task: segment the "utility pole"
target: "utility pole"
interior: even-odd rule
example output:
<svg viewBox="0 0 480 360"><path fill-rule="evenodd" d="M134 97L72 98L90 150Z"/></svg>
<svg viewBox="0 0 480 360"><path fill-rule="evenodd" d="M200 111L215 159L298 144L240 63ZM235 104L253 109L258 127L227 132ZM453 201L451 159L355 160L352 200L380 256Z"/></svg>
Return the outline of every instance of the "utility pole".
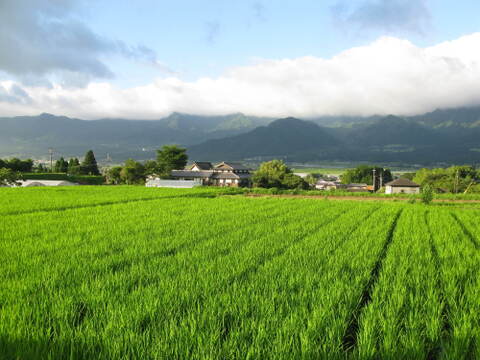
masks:
<svg viewBox="0 0 480 360"><path fill-rule="evenodd" d="M376 186L376 170L374 167L373 172L373 190L375 193L377 189Z"/></svg>
<svg viewBox="0 0 480 360"><path fill-rule="evenodd" d="M459 170L457 169L455 177L454 188L454 193L457 194L458 192L459 175Z"/></svg>
<svg viewBox="0 0 480 360"><path fill-rule="evenodd" d="M383 178L384 170L385 170L383 167L380 175L380 180L379 178L380 184L379 188L380 190L383 186Z"/></svg>
<svg viewBox="0 0 480 360"><path fill-rule="evenodd" d="M50 158L50 170L53 174L53 154L54 152L52 148L49 148L48 150Z"/></svg>

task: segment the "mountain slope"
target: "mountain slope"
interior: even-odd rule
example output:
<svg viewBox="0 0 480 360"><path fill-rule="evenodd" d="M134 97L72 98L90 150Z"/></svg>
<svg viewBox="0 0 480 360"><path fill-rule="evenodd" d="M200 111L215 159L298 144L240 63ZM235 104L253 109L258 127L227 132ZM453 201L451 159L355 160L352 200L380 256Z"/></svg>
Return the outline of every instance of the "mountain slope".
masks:
<svg viewBox="0 0 480 360"><path fill-rule="evenodd" d="M392 144L413 145L427 145L438 142L441 136L432 129L424 126L416 122L391 115L369 124L365 124L354 128L358 131L354 131L353 143L362 146L383 146Z"/></svg>
<svg viewBox="0 0 480 360"><path fill-rule="evenodd" d="M212 139L235 135L251 130L260 125L267 123L269 119L250 117L240 114L211 117L174 113L166 118L152 121L113 119L107 119L87 121L48 114L8 118L0 118L0 157L14 156L29 157L38 157L47 153L48 148L54 148L58 154L65 156L76 156L81 155L90 148L104 156L108 153L115 159L123 160L128 157L149 158L154 156L154 150L164 144L174 143L186 146Z"/></svg>
<svg viewBox="0 0 480 360"><path fill-rule="evenodd" d="M206 160L240 160L250 159L263 160L276 157L298 162L317 161L340 161L391 162L416 164L443 163L480 163L480 127L468 128L468 132L459 132L457 128L443 128L431 127L413 119L388 116L383 118L374 118L369 122L363 122L354 126L329 128L321 127L311 122L290 118L275 121L268 125L237 136L208 141L188 148L191 159Z"/></svg>
<svg viewBox="0 0 480 360"><path fill-rule="evenodd" d="M413 117L380 116L362 117L330 117L308 121L291 118L276 120L233 114L221 116L204 116L174 113L163 119L151 121L108 119L88 121L47 114L9 118L0 118L0 157L20 157L47 158L48 148L54 148L55 157L82 156L89 148L93 149L100 162L109 154L115 163L131 158L142 160L155 157L155 150L165 144L175 143L187 147L192 160L232 160L280 158L296 162L316 161L397 162L418 164L441 163L480 163L480 107L472 108L441 110ZM328 123L330 127L318 126L321 121Z"/></svg>
<svg viewBox="0 0 480 360"><path fill-rule="evenodd" d="M221 158L234 160L252 157L279 157L283 158L287 157L294 158L301 155L306 156L324 151L339 144L338 140L333 137L328 131L312 122L291 118L285 118L273 122L266 126L259 127L249 132L239 135L222 139L211 140L189 148L189 154L193 157L216 160L220 160Z"/></svg>

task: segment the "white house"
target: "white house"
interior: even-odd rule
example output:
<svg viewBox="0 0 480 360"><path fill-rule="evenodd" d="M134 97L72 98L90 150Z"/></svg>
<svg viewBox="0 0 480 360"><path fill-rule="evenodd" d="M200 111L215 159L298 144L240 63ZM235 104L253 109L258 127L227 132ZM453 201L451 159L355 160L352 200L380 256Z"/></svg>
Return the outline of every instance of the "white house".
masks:
<svg viewBox="0 0 480 360"><path fill-rule="evenodd" d="M420 193L420 185L419 185L412 181L408 179L402 178L400 178L385 184L385 193L388 194L395 194L399 193L410 194L416 194Z"/></svg>
<svg viewBox="0 0 480 360"><path fill-rule="evenodd" d="M249 168L241 164L229 162L223 162L214 166L209 162L194 162L191 166L183 170L172 170L171 175L174 179L183 180L195 180L201 182L201 184L206 185L236 187L250 186L251 173Z"/></svg>

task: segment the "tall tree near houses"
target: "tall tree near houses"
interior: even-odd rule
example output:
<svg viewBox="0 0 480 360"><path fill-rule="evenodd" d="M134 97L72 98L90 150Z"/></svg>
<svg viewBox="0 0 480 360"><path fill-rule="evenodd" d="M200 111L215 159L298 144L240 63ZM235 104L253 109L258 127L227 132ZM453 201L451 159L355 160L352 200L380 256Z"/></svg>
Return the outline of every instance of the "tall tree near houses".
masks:
<svg viewBox="0 0 480 360"><path fill-rule="evenodd" d="M68 163L62 156L60 159L56 161L55 166L55 172L63 173L67 173L68 169Z"/></svg>
<svg viewBox="0 0 480 360"><path fill-rule="evenodd" d="M68 166L67 173L71 175L76 175L80 174L80 163L78 159L79 158L71 158L68 163Z"/></svg>
<svg viewBox="0 0 480 360"><path fill-rule="evenodd" d="M84 161L82 162L81 167L81 173L85 175L100 175L100 174L94 154L92 150L89 150L85 155Z"/></svg>
<svg viewBox="0 0 480 360"><path fill-rule="evenodd" d="M128 159L125 164L121 169L120 174L121 181L127 184L136 184L143 183L145 179L144 173L145 171L144 167L142 164L131 159Z"/></svg>
<svg viewBox="0 0 480 360"><path fill-rule="evenodd" d="M165 145L159 150L157 150L157 168L161 176L170 176L172 170L179 169L184 169L187 163L188 157L186 153L186 149L180 147L176 145Z"/></svg>
<svg viewBox="0 0 480 360"><path fill-rule="evenodd" d="M287 189L308 189L308 183L299 176L295 175L282 160L272 160L267 162L262 163L259 168L254 174L252 178L253 184L256 187Z"/></svg>

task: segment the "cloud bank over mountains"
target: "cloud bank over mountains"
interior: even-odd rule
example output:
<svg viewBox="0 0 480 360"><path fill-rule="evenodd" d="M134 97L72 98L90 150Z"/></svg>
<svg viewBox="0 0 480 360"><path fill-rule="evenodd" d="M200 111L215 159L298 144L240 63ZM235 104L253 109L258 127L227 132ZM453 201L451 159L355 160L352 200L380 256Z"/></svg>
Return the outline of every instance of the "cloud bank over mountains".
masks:
<svg viewBox="0 0 480 360"><path fill-rule="evenodd" d="M28 59L6 59L3 50L0 56L0 70L11 73L34 69L39 73L47 71L51 67L83 72L96 77L84 87L63 86L59 83L43 84L28 84L15 79L0 81L0 115L20 115L47 112L88 119L106 117L116 117L142 119L156 119L175 111L207 115L240 112L252 115L275 117L293 116L305 118L327 115L416 114L436 109L480 104L480 33L476 33L423 49L406 40L394 37L382 37L367 45L346 50L329 59L308 56L290 59L269 59L258 61L248 66L236 67L216 78L200 78L194 81L184 81L174 74L155 79L151 83L131 88L118 88L108 82L109 71L89 56L76 59L78 53L73 51L67 59L52 60L49 55L39 64L21 64ZM67 31L64 36L66 47L73 38L76 48L79 42L94 53L108 50L112 45L94 37L80 26L74 34ZM58 51L55 46L46 44L45 53ZM86 44L79 41L78 34L85 34ZM0 35L0 47L6 46L4 36ZM29 49L33 44L21 44L22 49ZM59 65L50 61L63 61Z"/></svg>

